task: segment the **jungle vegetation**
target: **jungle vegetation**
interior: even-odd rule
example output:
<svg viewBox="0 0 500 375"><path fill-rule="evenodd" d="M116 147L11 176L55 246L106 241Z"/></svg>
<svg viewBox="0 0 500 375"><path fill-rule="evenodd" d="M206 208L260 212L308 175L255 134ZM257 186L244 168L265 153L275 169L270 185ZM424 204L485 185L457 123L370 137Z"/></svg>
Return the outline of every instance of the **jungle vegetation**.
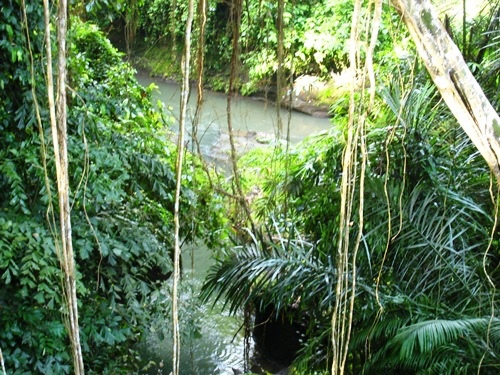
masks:
<svg viewBox="0 0 500 375"><path fill-rule="evenodd" d="M71 200L72 233L77 267L77 290L83 355L88 373L126 373L137 370L138 357L134 347L154 315L162 312L163 307L150 301L159 299L158 293L166 293L159 287L172 273L175 148L169 125L173 121L149 101L152 88L143 88L136 82L134 69L123 61L123 57L94 25L72 18L68 52L68 151ZM43 35L43 11L41 5L11 1L1 8L2 25L0 125L1 129L0 166L1 199L0 222L1 285L0 292L0 345L9 374L44 373L62 374L72 372L69 339L65 328L63 296L61 292L61 272L56 255L57 210L58 206L55 178L54 154L51 147L46 88L44 73L46 64ZM201 238L214 245L219 242L218 232L224 220L222 212L217 207L222 203L219 195L211 190L198 158L191 156L184 161L190 176L182 180L183 219L196 215L199 219L195 226L184 227L181 236L186 241ZM21 18L25 8L27 18Z"/></svg>
<svg viewBox="0 0 500 375"><path fill-rule="evenodd" d="M69 189L81 349L85 372L99 374L140 372L137 345L154 317L170 318L164 301L174 301L176 292L168 287L178 260L179 241L203 240L213 250L216 262L204 284L201 301L222 299L231 312L244 310L248 315L272 310L271 318L301 323L304 341L289 368L295 374L497 374L500 368L500 324L497 292L500 276L500 249L498 231L498 184L493 170L447 104L423 64L395 4L412 1L373 2L351 1L200 1L191 25L192 1L164 0L144 1L102 0L70 3L67 55L67 140ZM58 257L60 224L55 149L50 121L46 18L42 4L7 0L0 7L0 372L16 374L57 374L76 373L71 347L64 276ZM182 154L171 129L176 120L150 101L154 87L141 88L128 61L174 79L198 79L199 86L228 91L228 104L233 93L274 92L278 102L296 77L309 73L325 80L353 65L353 58L376 77L376 85L355 81L346 90L328 86L321 95L330 105L332 129L292 146L284 138L242 156L231 154L233 176L230 185L195 153ZM449 1L450 8L440 9L444 26L497 114L500 106L499 1L486 1L470 19L462 8L470 1ZM375 24L379 31L372 57L368 30ZM50 10L50 28L59 29L56 3ZM352 30L360 28L357 54L353 53ZM124 40L122 54L108 40ZM58 36L53 32L50 46L57 52ZM351 22L356 14L367 23Z"/></svg>

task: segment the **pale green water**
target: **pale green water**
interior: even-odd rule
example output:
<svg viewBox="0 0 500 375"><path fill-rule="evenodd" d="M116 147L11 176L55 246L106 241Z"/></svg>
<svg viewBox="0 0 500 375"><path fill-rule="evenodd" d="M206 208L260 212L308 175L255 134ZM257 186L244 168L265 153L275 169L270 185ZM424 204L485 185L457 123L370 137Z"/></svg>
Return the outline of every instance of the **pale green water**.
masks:
<svg viewBox="0 0 500 375"><path fill-rule="evenodd" d="M244 340L243 333L240 329L242 318L238 316L229 316L227 312L222 310L222 304L213 305L201 305L197 298L202 282L212 261L210 256L211 252L203 246L193 246L183 250L184 270L179 303L180 307L179 315L180 329L182 335L180 369L181 375L234 375L232 368L243 369L244 347ZM172 368L172 349L170 308L167 308L168 312L163 321L155 324L159 331L162 326L167 331L165 337L161 338L155 333L149 334L143 353L143 359L154 362L146 373L151 374L169 374ZM191 268L192 254L195 268L193 273ZM171 305L167 300L166 305Z"/></svg>
<svg viewBox="0 0 500 375"><path fill-rule="evenodd" d="M262 101L244 97L236 97L232 99L231 116L233 131L242 133L250 131L266 133L272 135L277 134L278 128L277 112L275 106ZM221 133L227 133L227 99L226 94L206 91L204 95L204 102L198 132L198 137L204 154L208 154L211 146L217 142ZM331 125L329 119L313 117L299 112L292 112L289 122L289 112L282 108L280 115L283 126L282 133L286 138L288 122L290 127L290 139L292 143L299 141L310 135L329 129ZM168 83L161 79L153 78L144 73L138 73L137 78L142 85L147 86L152 83L158 86L159 91L155 93L155 99L161 100L167 107L171 107L173 116L178 119L179 113L180 90L178 84ZM189 103L188 118L193 118L197 97L196 90L192 90ZM185 131L190 132L190 124Z"/></svg>

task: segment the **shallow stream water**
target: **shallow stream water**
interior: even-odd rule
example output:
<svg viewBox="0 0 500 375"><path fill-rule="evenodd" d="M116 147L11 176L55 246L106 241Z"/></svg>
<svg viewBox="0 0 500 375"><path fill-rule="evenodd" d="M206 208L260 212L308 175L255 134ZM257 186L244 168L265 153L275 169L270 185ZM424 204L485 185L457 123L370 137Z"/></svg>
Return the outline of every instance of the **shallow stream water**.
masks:
<svg viewBox="0 0 500 375"><path fill-rule="evenodd" d="M232 128L236 134L243 135L252 132L265 134L272 136L278 133L278 123L277 110L273 104L262 99L237 96L232 98L231 115ZM223 93L205 91L203 107L197 133L204 154L208 155L212 146L217 143L222 134L227 134L227 96ZM279 111L282 125L281 134L286 138L288 124L290 135L290 142L295 143L310 135L329 129L331 125L330 120L326 118L320 118L297 112L290 112L284 108ZM153 83L159 88L154 93L154 100L161 100L170 111L175 119L179 118L180 89L178 85L158 78L152 78L148 74L139 72L137 76L138 81L145 87ZM196 90L192 89L190 96L188 114L188 119L193 119L197 98ZM191 125L187 125L186 132L191 133ZM174 124L175 129L178 124Z"/></svg>
<svg viewBox="0 0 500 375"><path fill-rule="evenodd" d="M181 331L184 335L181 351L181 375L233 375L233 369L243 371L244 345L243 331L241 327L243 320L242 316L229 316L227 312L222 310L222 303L212 305L201 305L196 301L199 289L213 260L210 251L203 246L196 246L183 250L183 278L180 299L181 307L180 311ZM240 134L251 132L273 135L277 133L277 112L275 106L264 101L241 97L232 99L231 118L234 131ZM198 137L203 155L209 157L212 149L227 132L227 98L225 94L206 91L200 122L198 128ZM290 142L295 143L310 135L329 129L331 122L327 119L313 117L302 113L292 112L289 120L289 111L282 109L280 114L284 129L282 134L286 134L287 123L290 127ZM156 333L151 333L147 338L143 352L144 360L152 362L147 374L169 374L171 367L172 348L171 337L160 338ZM144 87L154 83L158 88L154 95L154 100L161 100L174 118L178 119L179 113L180 90L178 85L159 79L150 77L144 73L139 73L136 78ZM196 93L192 92L190 99L190 107L188 111L188 117L193 115L196 103ZM170 316L166 316L164 322L157 322L159 327L163 324L170 325ZM189 124L185 132L190 133Z"/></svg>

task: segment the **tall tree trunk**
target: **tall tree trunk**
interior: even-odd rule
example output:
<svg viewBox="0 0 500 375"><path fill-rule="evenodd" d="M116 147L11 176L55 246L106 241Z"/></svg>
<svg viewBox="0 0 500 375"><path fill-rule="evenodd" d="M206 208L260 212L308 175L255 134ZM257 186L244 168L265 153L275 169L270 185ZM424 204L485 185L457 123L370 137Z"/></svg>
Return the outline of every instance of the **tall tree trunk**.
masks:
<svg viewBox="0 0 500 375"><path fill-rule="evenodd" d="M392 4L401 15L411 34L421 58L448 107L486 161L500 186L500 117L488 100L469 69L461 53L450 37L429 0L391 0Z"/></svg>
<svg viewBox="0 0 500 375"><path fill-rule="evenodd" d="M67 143L66 80L67 73L66 58L66 44L68 7L66 0L59 0L57 20L58 62L57 87L57 98L54 104L54 85L53 81L50 21L50 14L48 0L44 0L45 31L47 55L47 86L50 118L56 167L60 218L61 244L55 243L58 249L58 255L64 275L64 280L63 284L69 319L68 328L71 343L75 374L80 375L84 374L83 358L80 343L76 289L74 253L72 243L72 233L70 215Z"/></svg>

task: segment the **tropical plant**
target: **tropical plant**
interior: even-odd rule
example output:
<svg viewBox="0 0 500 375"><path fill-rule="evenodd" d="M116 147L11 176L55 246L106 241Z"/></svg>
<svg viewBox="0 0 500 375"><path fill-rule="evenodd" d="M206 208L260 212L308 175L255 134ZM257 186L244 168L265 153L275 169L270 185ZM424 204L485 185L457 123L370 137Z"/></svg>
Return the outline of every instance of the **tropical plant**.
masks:
<svg viewBox="0 0 500 375"><path fill-rule="evenodd" d="M496 250L485 254L490 238L493 207L490 197L488 168L463 132L453 124L431 86L419 83L424 77L409 83L410 89L402 88L395 83L380 91L379 110L366 135L369 144L364 199L364 227L360 251L356 264L356 297L354 309L353 334L348 360L351 373L385 373L418 372L433 366L437 369L446 366L450 373L466 368L473 372L482 363L486 372L495 363L497 356L496 320L492 318L491 335L472 338L466 345L456 345L452 341L462 320L472 330L488 322L487 312L494 295L484 271L494 273L498 256ZM260 150L253 164L248 167L255 182L263 157L288 158L288 163L274 162L279 172L271 175L264 167L260 175L270 177L261 185L262 196L253 201L261 220L268 228L250 244L243 244L221 258L206 280L204 295L225 296L231 312L242 306L258 309L273 306L277 316L283 313L289 320L310 318L304 346L294 366L298 373L324 368L329 361L329 345L331 314L335 301L336 266L335 259L338 230L340 163L343 147L342 133L337 130L327 135L313 137L286 155L275 152L263 156ZM409 349L402 355L393 349L404 339L408 348L415 348L409 340L426 340L425 348L447 355L421 355L412 363ZM442 322L441 328L434 326L438 333L433 336L432 321ZM351 236L357 236L356 218L352 222ZM290 169L286 172L279 168L287 164ZM488 337L489 345L479 344Z"/></svg>
<svg viewBox="0 0 500 375"><path fill-rule="evenodd" d="M152 87L144 90L134 78L135 71L122 61L122 57L96 27L72 19L70 34L68 140L73 238L77 264L77 290L83 354L87 373L126 373L137 369L138 360L135 347L157 307L150 298L171 273L173 189L174 181L172 153L173 147L165 117L150 102ZM71 373L71 359L62 307L61 278L53 237L58 220L52 213L57 204L54 182L55 171L50 143L50 130L45 128L47 113L44 76L36 73L44 71L43 36L36 30L43 29L41 6L31 4L26 7L26 19L17 19L23 9L18 1L1 8L0 55L2 91L0 95L0 234L0 277L2 281L0 296L0 344L8 373ZM185 208L182 221L195 216L201 218L197 224L184 227L180 234L186 241L206 235L214 246L217 241L221 212L210 208L221 204L219 198L208 191L205 173L199 172L184 178L180 196ZM192 172L200 162L190 155L185 162L186 171Z"/></svg>
<svg viewBox="0 0 500 375"><path fill-rule="evenodd" d="M423 374L467 374L480 372L487 374L497 373L500 365L498 356L500 339L499 334L499 318L463 318L455 320L446 320L438 319L418 322L401 328L389 341L385 348L371 360L371 371L382 372L384 368L394 368L400 371Z"/></svg>
<svg viewBox="0 0 500 375"><path fill-rule="evenodd" d="M500 65L499 47L500 33L499 22L500 2L496 1L491 3L485 10L464 27L462 32L468 30L468 36L459 35L459 40L466 41L465 46L461 48L465 51L465 55L473 73L476 76L489 100L498 112L500 108L500 94L498 90L499 84L498 80Z"/></svg>

